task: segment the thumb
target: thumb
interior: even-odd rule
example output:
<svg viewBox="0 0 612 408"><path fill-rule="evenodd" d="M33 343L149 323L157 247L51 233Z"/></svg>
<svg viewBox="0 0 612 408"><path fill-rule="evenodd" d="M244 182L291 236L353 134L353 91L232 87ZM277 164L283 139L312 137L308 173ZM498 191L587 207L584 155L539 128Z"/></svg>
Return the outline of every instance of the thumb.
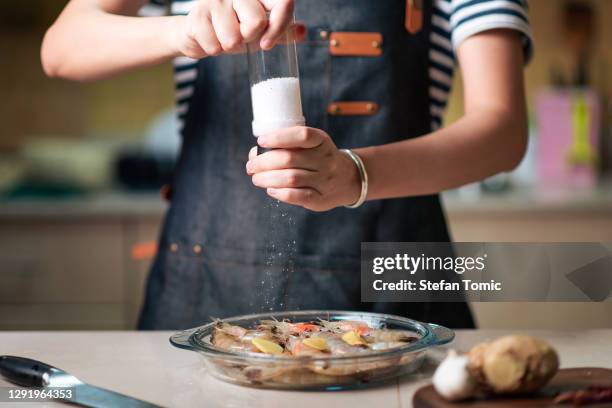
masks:
<svg viewBox="0 0 612 408"><path fill-rule="evenodd" d="M261 0L264 7L270 11L268 28L261 39L260 44L263 49L271 49L291 24L293 20L293 15L294 5L292 0Z"/></svg>
<svg viewBox="0 0 612 408"><path fill-rule="evenodd" d="M257 157L257 146L252 147L249 152L248 159L250 160L255 159L253 158Z"/></svg>

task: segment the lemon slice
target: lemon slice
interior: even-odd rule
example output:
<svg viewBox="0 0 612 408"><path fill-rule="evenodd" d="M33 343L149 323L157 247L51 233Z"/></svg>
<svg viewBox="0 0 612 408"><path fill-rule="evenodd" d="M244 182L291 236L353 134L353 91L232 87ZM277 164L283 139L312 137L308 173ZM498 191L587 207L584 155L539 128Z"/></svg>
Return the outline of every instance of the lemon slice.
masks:
<svg viewBox="0 0 612 408"><path fill-rule="evenodd" d="M260 338L255 338L251 340L251 341L254 346L259 350L264 353L269 354L283 354L283 348L279 345L271 341Z"/></svg>
<svg viewBox="0 0 612 408"><path fill-rule="evenodd" d="M366 343L361 337L359 334L354 331L350 331L343 334L342 339L343 341L352 346L359 345L365 345Z"/></svg>
<svg viewBox="0 0 612 408"><path fill-rule="evenodd" d="M310 337L312 338L307 338L303 340L303 344L314 349L322 351L327 350L327 343L325 339L321 338L314 338Z"/></svg>

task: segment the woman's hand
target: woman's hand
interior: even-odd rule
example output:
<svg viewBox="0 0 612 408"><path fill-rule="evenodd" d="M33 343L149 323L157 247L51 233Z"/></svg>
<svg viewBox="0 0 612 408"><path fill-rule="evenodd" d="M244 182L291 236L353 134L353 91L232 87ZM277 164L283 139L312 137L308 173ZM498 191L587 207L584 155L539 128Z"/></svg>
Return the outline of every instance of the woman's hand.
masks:
<svg viewBox="0 0 612 408"><path fill-rule="evenodd" d="M259 45L266 50L272 48L282 34L288 29L293 17L293 0L201 0L196 2L194 6L186 17L182 16L174 20L175 31L173 30L177 52L185 56L196 59L226 53L233 53L242 51L246 43L259 39ZM269 20L265 13L270 12Z"/></svg>
<svg viewBox="0 0 612 408"><path fill-rule="evenodd" d="M195 0L188 16L136 17L138 10L148 0L70 0L58 19L46 33L41 50L42 62L46 75L81 81L98 80L139 68L156 65L176 57L185 56L197 59L225 52L238 52L244 49L245 42L257 42L263 49L271 49L288 28L293 19L293 0ZM296 24L293 28L296 41L305 36L305 26Z"/></svg>
<svg viewBox="0 0 612 408"><path fill-rule="evenodd" d="M305 127L293 127L280 130L258 138L259 146L273 150L258 156L254 147L251 151L246 167L247 173L252 176L253 184L266 190L270 196L284 202L316 211L326 211L340 206L353 204L358 200L361 190L361 182L357 168L354 162L337 148L329 136L322 130Z"/></svg>

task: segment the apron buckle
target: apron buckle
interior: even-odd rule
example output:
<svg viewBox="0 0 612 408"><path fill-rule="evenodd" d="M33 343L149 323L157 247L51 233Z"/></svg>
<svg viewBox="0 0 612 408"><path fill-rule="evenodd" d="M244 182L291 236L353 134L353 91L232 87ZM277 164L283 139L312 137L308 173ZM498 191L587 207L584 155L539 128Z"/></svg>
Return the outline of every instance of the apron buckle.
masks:
<svg viewBox="0 0 612 408"><path fill-rule="evenodd" d="M423 0L407 0L406 7L405 25L408 32L414 34L420 32L423 26Z"/></svg>

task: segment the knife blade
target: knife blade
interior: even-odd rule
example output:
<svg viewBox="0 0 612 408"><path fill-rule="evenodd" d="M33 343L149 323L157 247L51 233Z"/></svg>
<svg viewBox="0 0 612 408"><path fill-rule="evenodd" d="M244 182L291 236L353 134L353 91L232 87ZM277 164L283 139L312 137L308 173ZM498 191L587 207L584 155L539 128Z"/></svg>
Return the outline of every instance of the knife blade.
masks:
<svg viewBox="0 0 612 408"><path fill-rule="evenodd" d="M20 386L43 388L65 388L70 387L74 389L74 394L71 398L59 399L70 403L93 408L125 407L130 408L158 408L159 406L122 394L85 383L65 371L42 362L22 357L12 356L0 356L0 374L9 381Z"/></svg>
<svg viewBox="0 0 612 408"><path fill-rule="evenodd" d="M149 408L158 407L158 406L132 397L102 388L84 383L74 386L75 390L74 397L71 402L79 404L83 406L95 408L113 408L117 407L128 408Z"/></svg>

